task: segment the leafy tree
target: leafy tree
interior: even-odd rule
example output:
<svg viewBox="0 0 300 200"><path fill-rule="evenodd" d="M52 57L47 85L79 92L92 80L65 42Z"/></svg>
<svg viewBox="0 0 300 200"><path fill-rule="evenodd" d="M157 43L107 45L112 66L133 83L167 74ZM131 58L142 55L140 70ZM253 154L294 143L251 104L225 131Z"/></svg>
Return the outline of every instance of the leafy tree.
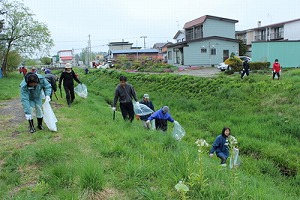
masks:
<svg viewBox="0 0 300 200"><path fill-rule="evenodd" d="M39 60L43 63L42 64L46 65L50 65L51 63L51 58L47 57L43 57Z"/></svg>
<svg viewBox="0 0 300 200"><path fill-rule="evenodd" d="M247 45L245 43L244 44L242 40L239 40L239 55L246 55L247 49Z"/></svg>
<svg viewBox="0 0 300 200"><path fill-rule="evenodd" d="M11 51L15 51L22 54L34 55L32 54L48 55L49 51L54 44L47 26L43 23L41 23L34 19L34 14L30 13L30 9L20 2L14 1L10 3L6 2L0 2L2 7L0 10L5 10L6 14L6 18L3 30L3 34L1 36L1 43L3 47L3 56L2 67L3 73L5 76L8 68L8 56Z"/></svg>
<svg viewBox="0 0 300 200"><path fill-rule="evenodd" d="M22 59L21 55L18 52L14 51L10 51L8 55L7 64L7 66L9 66L8 70L11 71L17 67L21 63Z"/></svg>

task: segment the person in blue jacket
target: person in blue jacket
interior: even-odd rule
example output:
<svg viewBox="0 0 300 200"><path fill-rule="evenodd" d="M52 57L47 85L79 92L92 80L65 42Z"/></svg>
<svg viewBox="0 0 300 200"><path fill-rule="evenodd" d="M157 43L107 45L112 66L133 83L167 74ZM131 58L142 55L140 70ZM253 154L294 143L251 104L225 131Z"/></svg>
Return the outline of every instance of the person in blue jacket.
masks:
<svg viewBox="0 0 300 200"><path fill-rule="evenodd" d="M25 118L29 121L30 133L34 133L36 131L34 125L32 115L33 109L35 108L38 125L37 127L41 130L44 129L42 125L43 118L42 103L42 92L46 93L45 94L45 101L51 102L50 101L50 95L52 90L51 85L42 75L34 73L35 72L30 72L25 75L25 76L23 80L20 85L20 89L21 101L25 115Z"/></svg>
<svg viewBox="0 0 300 200"><path fill-rule="evenodd" d="M155 112L150 116L146 122L149 127L150 125L150 121L154 119L155 119L155 124L156 130L162 130L164 132L168 131L167 130L167 121L169 121L173 123L175 121L171 116L169 113L169 107L167 106L163 106L163 107Z"/></svg>
<svg viewBox="0 0 300 200"><path fill-rule="evenodd" d="M226 127L224 127L221 134L222 135L218 135L215 140L210 151L210 156L211 158L214 154L215 151L217 156L219 158L220 158L222 167L223 166L226 166L226 161L229 156L229 143L228 138L231 132L230 128Z"/></svg>

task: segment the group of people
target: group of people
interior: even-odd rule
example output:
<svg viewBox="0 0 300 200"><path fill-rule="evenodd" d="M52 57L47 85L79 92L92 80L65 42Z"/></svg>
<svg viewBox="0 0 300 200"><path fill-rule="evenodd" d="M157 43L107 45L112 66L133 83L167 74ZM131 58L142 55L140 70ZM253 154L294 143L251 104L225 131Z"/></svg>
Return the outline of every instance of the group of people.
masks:
<svg viewBox="0 0 300 200"><path fill-rule="evenodd" d="M272 66L272 78L274 79L277 74L278 81L280 78L281 67L278 60L279 59L275 59L275 60ZM249 67L249 62L247 58L243 63L243 67L241 75L241 78L242 80L245 74L248 76L249 76L249 72L250 68Z"/></svg>
<svg viewBox="0 0 300 200"><path fill-rule="evenodd" d="M42 70L45 72L45 75L38 74L36 68L32 68L32 70L24 75L24 78L20 84L21 104L22 102L23 109L25 116L29 123L29 129L30 133L36 132L33 120L34 109L37 120L37 127L40 131L44 129L42 125L43 120L42 101L44 95L45 97L45 102L50 102L52 98L52 93L57 91L56 81L57 83L57 77L51 73L49 69ZM59 87L61 90L61 84L63 83L66 95L66 98L68 106L71 106L71 103L75 100L74 87L74 79L77 83L82 84L78 78L75 74L70 63L67 63L64 70L61 74L59 80Z"/></svg>
<svg viewBox="0 0 300 200"><path fill-rule="evenodd" d="M120 76L119 80L120 82L117 86L115 90L114 98L112 107L113 111L116 111L116 106L118 101L119 101L121 113L124 120L128 120L132 122L135 116L134 109L132 102L134 99L137 103L138 101L135 90L131 84L127 83L127 77L123 76ZM163 107L156 111L151 114L139 116L138 118L139 120L140 118L143 123L145 128L150 128L150 121L155 120L155 128L158 130L162 130L163 132L167 131L167 123L168 121L173 122L175 121L171 116L169 112L169 107L167 106L163 106ZM150 98L148 94L144 94L142 99L139 103L143 104L147 106L154 111L154 106L152 102L151 103Z"/></svg>

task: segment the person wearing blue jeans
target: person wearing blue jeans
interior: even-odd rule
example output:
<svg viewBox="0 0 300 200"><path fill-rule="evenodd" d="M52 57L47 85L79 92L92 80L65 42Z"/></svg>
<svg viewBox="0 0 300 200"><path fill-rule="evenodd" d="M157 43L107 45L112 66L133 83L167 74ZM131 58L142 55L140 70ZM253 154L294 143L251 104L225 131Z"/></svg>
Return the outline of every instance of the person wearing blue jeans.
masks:
<svg viewBox="0 0 300 200"><path fill-rule="evenodd" d="M210 151L210 156L211 158L214 154L215 151L218 158L220 158L222 167L223 166L226 166L226 161L229 156L229 145L228 136L229 136L231 131L230 128L226 127L224 127L221 134L217 136L214 142Z"/></svg>

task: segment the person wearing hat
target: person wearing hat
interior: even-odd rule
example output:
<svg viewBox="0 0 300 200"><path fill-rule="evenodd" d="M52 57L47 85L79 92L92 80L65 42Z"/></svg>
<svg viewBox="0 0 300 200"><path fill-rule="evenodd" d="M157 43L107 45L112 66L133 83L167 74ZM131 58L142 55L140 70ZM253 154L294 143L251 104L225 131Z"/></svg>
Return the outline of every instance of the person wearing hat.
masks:
<svg viewBox="0 0 300 200"><path fill-rule="evenodd" d="M148 94L144 94L143 97L142 101L141 101L138 103L143 104L150 108L152 110L154 110L154 106L153 104L150 100L150 98ZM139 120L140 118L141 120L142 121L145 128L149 128L149 127L146 122L151 115L152 114L148 114L148 115L139 116Z"/></svg>
<svg viewBox="0 0 300 200"><path fill-rule="evenodd" d="M28 72L20 85L20 89L21 101L25 115L25 118L29 121L30 133L34 133L36 131L34 125L32 115L33 109L35 109L38 124L37 128L41 130L44 129L42 125L43 118L42 105L42 92L46 93L45 94L45 101L50 101L51 87L50 83L45 79L42 75L33 73L34 72Z"/></svg>
<svg viewBox="0 0 300 200"><path fill-rule="evenodd" d="M134 110L132 102L132 100L133 98L136 102L137 100L136 93L132 85L128 83L127 82L127 77L123 76L120 76L119 81L120 79L120 83L117 86L115 90L114 99L112 107L113 111L116 111L117 100L118 101L119 99L121 112L124 120L130 120L130 122L132 122L134 118Z"/></svg>
<svg viewBox="0 0 300 200"><path fill-rule="evenodd" d="M32 72L37 74L38 72L36 68L36 67L33 66L31 69L31 73Z"/></svg>
<svg viewBox="0 0 300 200"><path fill-rule="evenodd" d="M146 122L149 127L150 125L150 121L154 119L155 119L155 124L156 130L162 130L164 132L168 131L167 130L167 121L169 121L173 123L175 121L171 116L169 113L169 107L167 106L163 106L162 108L155 112L150 116Z"/></svg>
<svg viewBox="0 0 300 200"><path fill-rule="evenodd" d="M73 102L75 98L74 87L74 79L77 83L82 84L78 78L75 73L72 69L72 65L69 63L67 63L63 72L61 73L59 81L59 88L61 91L61 84L63 80L64 91L65 89L67 103L69 107L70 107Z"/></svg>

